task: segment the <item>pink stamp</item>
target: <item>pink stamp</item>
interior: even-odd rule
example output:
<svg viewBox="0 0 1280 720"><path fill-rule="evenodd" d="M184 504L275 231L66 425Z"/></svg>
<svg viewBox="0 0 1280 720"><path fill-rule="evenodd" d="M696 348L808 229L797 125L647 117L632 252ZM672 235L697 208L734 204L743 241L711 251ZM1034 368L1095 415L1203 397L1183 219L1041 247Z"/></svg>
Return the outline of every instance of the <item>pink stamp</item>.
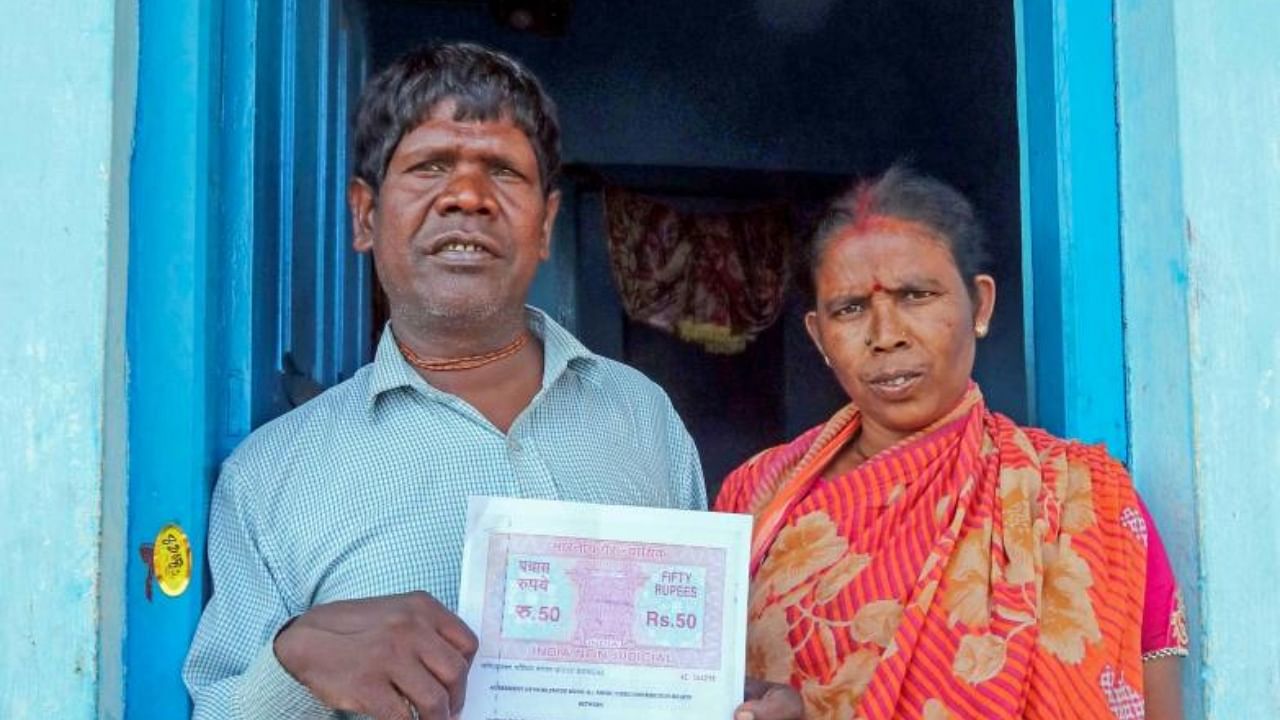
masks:
<svg viewBox="0 0 1280 720"><path fill-rule="evenodd" d="M571 662L711 670L719 668L724 606L726 553L725 549L536 535L495 534L490 537L480 655L491 659Z"/></svg>

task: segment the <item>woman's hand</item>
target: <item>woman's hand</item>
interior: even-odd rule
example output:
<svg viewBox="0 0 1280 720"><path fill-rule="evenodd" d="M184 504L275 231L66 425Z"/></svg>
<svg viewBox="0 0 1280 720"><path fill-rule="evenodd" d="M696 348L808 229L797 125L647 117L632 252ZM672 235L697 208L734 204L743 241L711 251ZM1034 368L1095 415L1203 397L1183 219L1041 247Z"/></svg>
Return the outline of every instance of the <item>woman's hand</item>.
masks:
<svg viewBox="0 0 1280 720"><path fill-rule="evenodd" d="M735 710L733 720L804 720L804 711L803 700L797 691L790 686L773 683L748 677L746 678L745 695L746 701Z"/></svg>

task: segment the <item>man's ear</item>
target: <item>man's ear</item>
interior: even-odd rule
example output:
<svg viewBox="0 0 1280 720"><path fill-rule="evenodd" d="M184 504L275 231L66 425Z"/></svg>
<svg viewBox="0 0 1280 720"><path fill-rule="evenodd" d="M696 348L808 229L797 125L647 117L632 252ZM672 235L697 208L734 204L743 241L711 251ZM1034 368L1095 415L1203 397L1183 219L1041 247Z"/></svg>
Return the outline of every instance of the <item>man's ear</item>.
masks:
<svg viewBox="0 0 1280 720"><path fill-rule="evenodd" d="M539 255L540 259L546 261L550 256L553 230L561 200L561 194L559 190L554 190L547 196L546 207L546 214L542 229L543 235Z"/></svg>
<svg viewBox="0 0 1280 720"><path fill-rule="evenodd" d="M355 251L363 253L372 250L373 246L374 233L373 228L376 203L376 196L374 191L363 179L353 177L348 186L347 199L352 221L352 246Z"/></svg>

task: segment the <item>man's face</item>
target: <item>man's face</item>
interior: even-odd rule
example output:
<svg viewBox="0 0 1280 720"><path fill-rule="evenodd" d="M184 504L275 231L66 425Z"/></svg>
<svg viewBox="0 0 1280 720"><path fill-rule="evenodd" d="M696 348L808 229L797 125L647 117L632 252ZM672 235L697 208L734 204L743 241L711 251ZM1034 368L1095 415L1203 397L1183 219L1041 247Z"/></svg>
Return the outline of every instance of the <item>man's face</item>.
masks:
<svg viewBox="0 0 1280 720"><path fill-rule="evenodd" d="M355 179L349 191L356 251L373 251L378 274L390 302L392 319L418 327L445 324L481 323L503 313L520 311L539 263L549 257L551 230L559 202L558 192L544 196L536 154L525 132L507 119L488 122L454 120L454 102L447 99L436 106L426 120L404 136L395 149L376 199L367 184Z"/></svg>

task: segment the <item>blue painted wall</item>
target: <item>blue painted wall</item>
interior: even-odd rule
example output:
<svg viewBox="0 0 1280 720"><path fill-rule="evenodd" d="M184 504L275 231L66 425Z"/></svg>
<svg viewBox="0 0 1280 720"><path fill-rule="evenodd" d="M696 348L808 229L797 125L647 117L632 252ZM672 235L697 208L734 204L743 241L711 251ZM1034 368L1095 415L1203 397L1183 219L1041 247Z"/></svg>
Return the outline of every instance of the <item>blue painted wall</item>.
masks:
<svg viewBox="0 0 1280 720"><path fill-rule="evenodd" d="M1117 4L1117 66L1121 200L1131 469L1136 482L1160 530L1176 574L1184 584L1194 650L1183 666L1184 706L1192 718L1202 716L1201 667L1201 602L1197 587L1200 574L1191 408L1187 247L1185 243L1180 154L1169 150L1178 147L1177 75L1169 70L1176 66L1171 4L1124 0Z"/></svg>
<svg viewBox="0 0 1280 720"><path fill-rule="evenodd" d="M118 688L118 647L99 643L120 629L119 552L102 546L99 539L120 526L123 476L122 328L123 232L134 53L129 26L132 3L107 0L53 0L35 4L8 3L0 7L0 94L8 108L0 117L0 200L6 217L0 268L0 417L0 680L0 716L8 718L84 718L111 717L113 704L108 698L99 709L99 683Z"/></svg>
<svg viewBox="0 0 1280 720"><path fill-rule="evenodd" d="M1265 628L1275 627L1277 612L1272 599L1280 572L1280 315L1280 121L1280 7L1269 0L1240 0L1228 4L1203 0L1173 0L1184 230L1178 239L1187 247L1190 373L1201 574L1194 582L1200 589L1205 638L1203 649L1206 716L1216 718L1280 716L1280 644Z"/></svg>
<svg viewBox="0 0 1280 720"><path fill-rule="evenodd" d="M1280 717L1280 643L1276 639L1275 582L1280 573L1280 370L1280 145L1280 42L1280 7L1266 0L1219 3L1206 0L1174 0L1168 3L1122 0L1116 7L1126 317L1134 472L1166 539L1175 567L1186 589L1193 622L1193 655L1185 676L1189 718Z"/></svg>

